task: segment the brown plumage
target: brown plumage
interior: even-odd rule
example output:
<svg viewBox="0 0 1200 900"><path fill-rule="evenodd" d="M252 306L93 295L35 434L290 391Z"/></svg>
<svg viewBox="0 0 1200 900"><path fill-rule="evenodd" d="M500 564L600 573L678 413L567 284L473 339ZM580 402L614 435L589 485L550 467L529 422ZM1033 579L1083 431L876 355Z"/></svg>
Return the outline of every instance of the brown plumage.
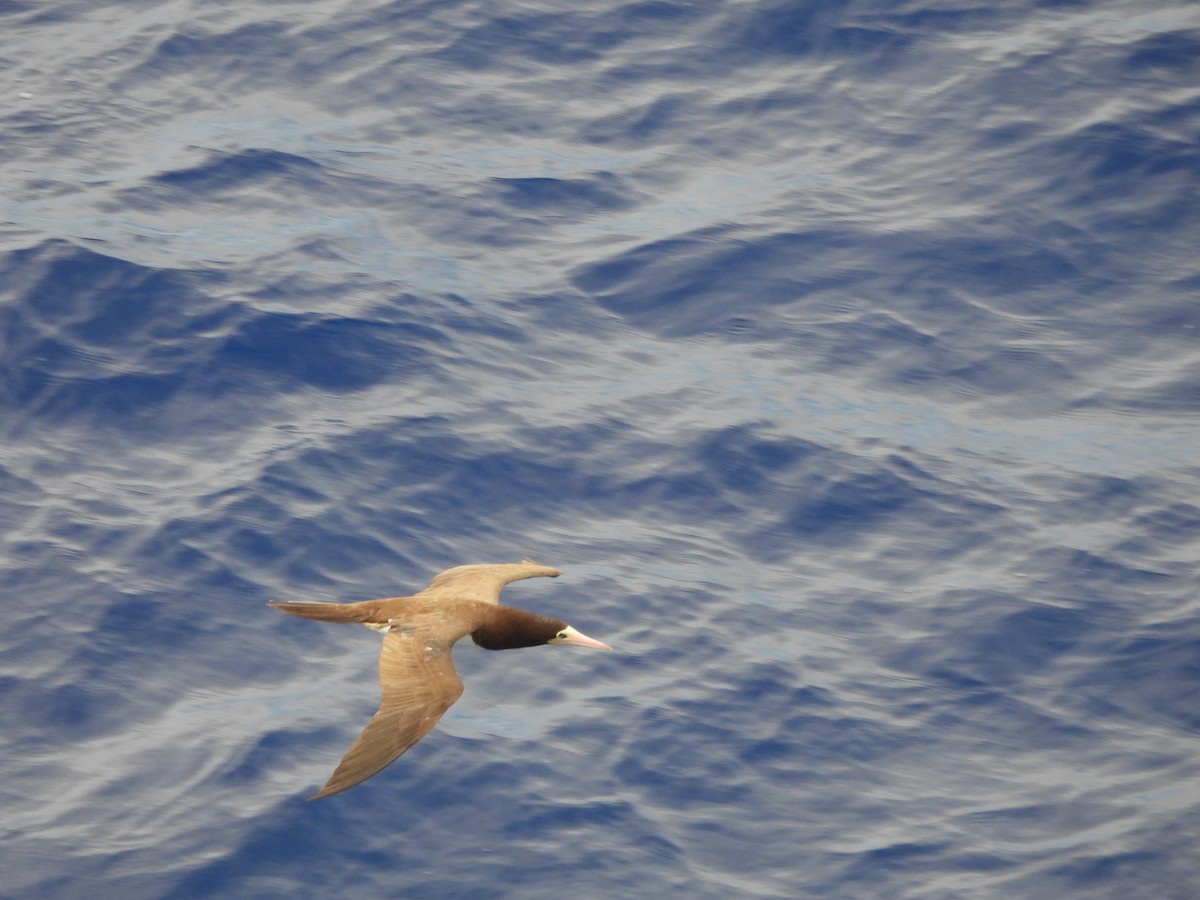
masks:
<svg viewBox="0 0 1200 900"><path fill-rule="evenodd" d="M385 632L379 660L381 705L324 786L311 800L344 791L379 772L427 734L464 689L452 663L451 646L469 633L476 644L487 649L511 649L549 643L612 649L587 637L559 620L499 605L501 588L513 581L540 576L558 577L559 571L526 560L520 563L458 566L438 574L427 588L412 596L349 603L275 602L268 604L291 615L324 621L357 622Z"/></svg>

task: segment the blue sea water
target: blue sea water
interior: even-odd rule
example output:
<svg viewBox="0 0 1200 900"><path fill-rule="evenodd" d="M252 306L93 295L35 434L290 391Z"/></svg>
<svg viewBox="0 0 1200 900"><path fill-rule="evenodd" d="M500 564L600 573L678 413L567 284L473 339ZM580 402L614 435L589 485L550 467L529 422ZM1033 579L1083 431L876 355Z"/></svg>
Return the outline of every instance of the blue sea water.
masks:
<svg viewBox="0 0 1200 900"><path fill-rule="evenodd" d="M140 0L120 3L0 2L0 602L0 897L181 897L1194 898L1200 880L1200 5L1144 2L461 2ZM565 619L618 651L455 651L466 692L437 729L385 773L342 795L306 804L377 705L377 634L282 617L267 599L351 600L411 593L450 565L525 557L564 569L563 578L510 585L507 602Z"/></svg>

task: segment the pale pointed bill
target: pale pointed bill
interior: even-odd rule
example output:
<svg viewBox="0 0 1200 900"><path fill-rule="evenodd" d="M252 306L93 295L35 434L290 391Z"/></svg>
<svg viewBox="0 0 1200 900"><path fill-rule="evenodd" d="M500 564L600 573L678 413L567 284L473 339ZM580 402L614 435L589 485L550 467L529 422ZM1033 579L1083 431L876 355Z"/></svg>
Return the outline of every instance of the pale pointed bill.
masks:
<svg viewBox="0 0 1200 900"><path fill-rule="evenodd" d="M563 637L552 641L554 643L579 646L611 651L613 649L603 642L596 640L585 635L568 625L561 633Z"/></svg>

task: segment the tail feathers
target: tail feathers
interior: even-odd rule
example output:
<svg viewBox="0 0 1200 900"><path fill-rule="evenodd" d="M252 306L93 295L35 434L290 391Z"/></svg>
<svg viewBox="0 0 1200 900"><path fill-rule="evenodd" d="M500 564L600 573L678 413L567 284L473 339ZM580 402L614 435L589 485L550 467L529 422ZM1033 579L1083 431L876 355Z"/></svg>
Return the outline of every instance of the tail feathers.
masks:
<svg viewBox="0 0 1200 900"><path fill-rule="evenodd" d="M369 622L377 611L378 603L371 601L352 603L330 603L291 601L275 601L267 604L292 616L316 620L335 622Z"/></svg>

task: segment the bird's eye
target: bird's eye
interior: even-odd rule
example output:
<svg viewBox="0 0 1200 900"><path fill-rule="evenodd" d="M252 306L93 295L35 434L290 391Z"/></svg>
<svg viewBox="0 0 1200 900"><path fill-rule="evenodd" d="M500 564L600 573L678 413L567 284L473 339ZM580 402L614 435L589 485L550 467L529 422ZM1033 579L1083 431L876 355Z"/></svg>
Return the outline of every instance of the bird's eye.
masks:
<svg viewBox="0 0 1200 900"><path fill-rule="evenodd" d="M557 639L566 639L567 635L565 631L560 631L556 636Z"/></svg>

